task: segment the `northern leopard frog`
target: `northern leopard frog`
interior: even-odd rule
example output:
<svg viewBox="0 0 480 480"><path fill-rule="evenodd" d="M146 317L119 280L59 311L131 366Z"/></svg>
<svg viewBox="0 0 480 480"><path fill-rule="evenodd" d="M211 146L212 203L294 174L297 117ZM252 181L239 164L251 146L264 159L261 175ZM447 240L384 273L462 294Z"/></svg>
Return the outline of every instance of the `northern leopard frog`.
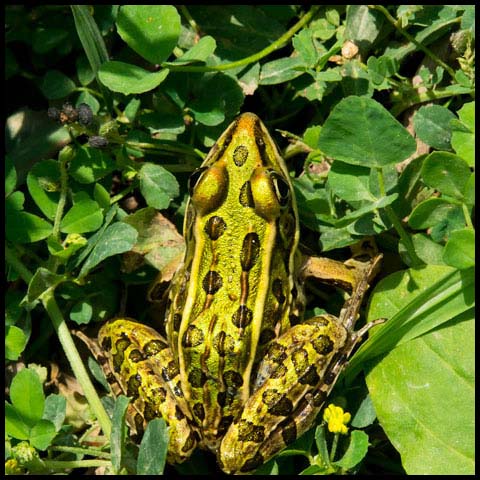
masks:
<svg viewBox="0 0 480 480"><path fill-rule="evenodd" d="M314 257L306 259L298 251L299 223L295 197L287 168L266 128L256 115L245 112L231 124L218 140L201 166L190 178L190 199L187 206L184 225L186 251L184 260L174 276L169 290L166 323L166 340L153 329L126 318L117 318L104 325L99 334L99 341L111 370L125 393L133 398L134 417L138 428L146 421L161 415L170 425L169 462L183 462L198 445L215 452L220 466L227 473L249 472L259 466L308 429L312 424L356 342L372 324L357 332L353 330L361 301L379 264L380 255L372 255L366 259L358 256L344 263ZM309 275L351 290L351 294L338 318L328 313L303 321L304 304L303 281Z"/></svg>

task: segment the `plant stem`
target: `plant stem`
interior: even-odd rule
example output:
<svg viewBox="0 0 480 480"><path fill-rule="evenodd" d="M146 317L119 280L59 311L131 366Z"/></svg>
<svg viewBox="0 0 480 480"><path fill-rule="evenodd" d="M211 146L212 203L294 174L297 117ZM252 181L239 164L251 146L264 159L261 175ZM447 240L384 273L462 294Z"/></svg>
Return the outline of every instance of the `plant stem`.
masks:
<svg viewBox="0 0 480 480"><path fill-rule="evenodd" d="M401 34L421 50L435 62L447 71L452 78L455 79L455 73L453 69L444 62L435 54L428 48L424 46L405 30L399 26L397 20L391 16L387 9L381 5L368 5L369 8L377 10L381 12L393 26Z"/></svg>
<svg viewBox="0 0 480 480"><path fill-rule="evenodd" d="M170 63L161 64L164 67L173 71L192 72L199 72L222 71L244 66L257 61L268 55L277 49L281 47L299 30L312 19L321 6L312 6L310 10L294 25L286 32L274 42L264 49L250 56L234 62L213 66L176 66Z"/></svg>
<svg viewBox="0 0 480 480"><path fill-rule="evenodd" d="M49 287L41 296L42 303L50 317L63 349L75 376L79 383L92 410L96 416L105 435L110 438L111 430L111 424L110 419L107 414L93 385L77 350L62 314L54 297L54 289Z"/></svg>
<svg viewBox="0 0 480 480"><path fill-rule="evenodd" d="M411 239L403 227L402 223L398 218L396 214L393 210L390 205L383 207L389 219L393 225L399 236L410 258L411 262L411 266L414 268L421 266L424 263L417 256ZM384 182L383 171L381 167L378 167L377 170L378 174L378 178L380 193L382 196L386 196L385 186Z"/></svg>

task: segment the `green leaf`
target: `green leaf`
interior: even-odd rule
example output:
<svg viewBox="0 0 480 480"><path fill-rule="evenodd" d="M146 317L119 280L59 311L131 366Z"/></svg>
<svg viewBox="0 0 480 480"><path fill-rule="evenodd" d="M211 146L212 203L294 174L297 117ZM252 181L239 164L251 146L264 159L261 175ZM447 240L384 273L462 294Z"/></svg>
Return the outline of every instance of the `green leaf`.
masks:
<svg viewBox="0 0 480 480"><path fill-rule="evenodd" d="M64 396L57 394L51 394L46 397L45 402L45 406L43 415L43 419L51 421L55 426L55 431L59 432L63 424L66 414L66 399Z"/></svg>
<svg viewBox="0 0 480 480"><path fill-rule="evenodd" d="M332 164L331 168L328 174L328 184L336 195L346 201L358 201L365 200L371 202L377 200L374 195L370 192L369 188L370 168L347 164L341 161L336 160Z"/></svg>
<svg viewBox="0 0 480 480"><path fill-rule="evenodd" d="M244 95L238 83L231 77L222 73L218 73L211 76L206 76L201 79L196 86L196 92L195 99L190 103L190 108L198 122L204 125L211 126L220 125L226 118L236 115L239 111L244 99Z"/></svg>
<svg viewBox="0 0 480 480"><path fill-rule="evenodd" d="M40 450L46 450L50 445L52 441L55 437L57 433L55 429L55 425L51 421L43 419L36 423L33 427L30 432L29 440L32 446Z"/></svg>
<svg viewBox="0 0 480 480"><path fill-rule="evenodd" d="M167 426L164 420L159 417L149 422L146 429L140 445L137 462L137 475L162 475L165 465L169 438Z"/></svg>
<svg viewBox="0 0 480 480"><path fill-rule="evenodd" d="M293 37L292 42L295 49L300 55L303 60L304 65L308 67L313 67L316 62L318 57L317 52L315 46L313 42L313 31L308 28L304 28Z"/></svg>
<svg viewBox="0 0 480 480"><path fill-rule="evenodd" d="M42 83L40 88L47 99L51 100L64 98L71 94L75 89L75 83L69 78L61 72L57 70L48 70L43 78Z"/></svg>
<svg viewBox="0 0 480 480"><path fill-rule="evenodd" d="M102 209L106 211L106 210L110 208L110 197L109 193L100 183L96 183L94 187L93 196L95 200Z"/></svg>
<svg viewBox="0 0 480 480"><path fill-rule="evenodd" d="M9 196L15 189L17 180L16 170L10 155L6 155L5 158L5 197Z"/></svg>
<svg viewBox="0 0 480 480"><path fill-rule="evenodd" d="M58 28L52 28L51 26L48 28L40 27L36 28L33 34L32 43L33 51L37 53L44 54L52 50L57 47L63 43L68 42L68 32L66 29Z"/></svg>
<svg viewBox="0 0 480 480"><path fill-rule="evenodd" d="M92 183L102 178L115 169L115 164L113 160L99 149L84 146L76 150L76 154L70 163L69 173L77 182L84 184Z"/></svg>
<svg viewBox="0 0 480 480"><path fill-rule="evenodd" d="M450 124L451 120L456 118L454 114L446 108L439 105L428 105L420 108L414 116L413 122L416 134L422 141L434 148L441 150L450 150L451 133L451 128Z"/></svg>
<svg viewBox="0 0 480 480"><path fill-rule="evenodd" d="M304 73L304 62L302 58L298 57L289 57L287 58L282 58L271 61L264 64L262 66L260 74L259 84L264 85L273 85L287 82L298 77Z"/></svg>
<svg viewBox="0 0 480 480"><path fill-rule="evenodd" d="M91 304L88 299L83 301L77 302L72 308L70 312L70 319L79 325L89 323L92 317L93 309Z"/></svg>
<svg viewBox="0 0 480 480"><path fill-rule="evenodd" d="M129 251L136 242L138 234L135 228L122 222L118 222L109 226L100 236L95 246L82 267L79 277L83 277L93 268L105 259L111 256Z"/></svg>
<svg viewBox="0 0 480 480"><path fill-rule="evenodd" d="M425 160L423 164L421 173L424 181L430 187L440 191L441 193L458 199L463 201L465 186L471 175L471 171L469 166L462 158L447 152L432 152Z"/></svg>
<svg viewBox="0 0 480 480"><path fill-rule="evenodd" d="M30 303L34 302L38 299L49 289L53 289L60 283L65 280L65 275L56 274L49 270L43 267L39 267L34 274L28 286L26 301Z"/></svg>
<svg viewBox="0 0 480 480"><path fill-rule="evenodd" d="M472 309L447 323L390 351L367 375L367 383L379 420L389 439L402 456L402 464L408 474L450 475L475 474L475 407L474 384L474 358L475 342L473 313Z"/></svg>
<svg viewBox="0 0 480 480"><path fill-rule="evenodd" d="M63 218L60 224L60 228L63 233L83 233L95 231L100 227L103 221L103 216L102 211L96 201L89 199L83 199L73 205Z"/></svg>
<svg viewBox="0 0 480 480"><path fill-rule="evenodd" d="M60 174L59 165L57 161L49 159L41 161L35 164L27 176L27 184L29 192L36 204L45 216L50 220L54 220L58 206L60 194Z"/></svg>
<svg viewBox="0 0 480 480"><path fill-rule="evenodd" d="M443 259L447 264L462 270L475 266L475 231L471 228L466 228L461 230L457 230L450 233L449 237L444 249L443 255Z"/></svg>
<svg viewBox="0 0 480 480"><path fill-rule="evenodd" d="M108 61L109 58L103 37L95 21L90 12L88 5L72 5L71 7L77 33L91 68L98 80L98 71L102 64ZM111 92L107 89L99 82L99 86L109 110L113 110ZM81 78L78 79L82 82Z"/></svg>
<svg viewBox="0 0 480 480"><path fill-rule="evenodd" d="M179 185L174 175L161 166L150 163L145 163L139 171L140 189L147 202L148 205L160 210L165 209L169 206L170 202L179 195Z"/></svg>
<svg viewBox="0 0 480 480"><path fill-rule="evenodd" d="M21 244L26 243L33 243L44 239L50 235L53 228L51 224L36 215L21 211L17 211L7 208L6 211L6 224L7 228L5 230L6 238L12 242Z"/></svg>
<svg viewBox="0 0 480 480"><path fill-rule="evenodd" d="M119 472L122 465L126 434L126 428L125 419L128 405L130 400L122 394L116 399L112 419L112 432L110 438L111 461L114 468L115 472Z"/></svg>
<svg viewBox="0 0 480 480"><path fill-rule="evenodd" d="M474 273L473 269L461 271L448 266L428 265L417 270L413 269L396 272L381 280L371 294L368 315L369 321L379 318L387 318L387 322L370 330L370 337L368 341L362 344L350 361L346 376L347 383L352 380L365 362L428 332L456 317L464 314L473 307L475 299L474 290Z"/></svg>
<svg viewBox="0 0 480 480"><path fill-rule="evenodd" d="M333 462L333 465L339 466L345 469L349 470L356 466L366 455L368 450L369 443L369 439L367 434L360 430L355 430L351 432L350 441L349 445L346 452L340 460Z"/></svg>
<svg viewBox="0 0 480 480"><path fill-rule="evenodd" d="M452 133L451 144L456 153L466 161L469 166L473 167L475 162L475 106L474 102L463 104L463 107L457 112L461 122L467 131L463 128L459 128L452 126Z"/></svg>
<svg viewBox="0 0 480 480"><path fill-rule="evenodd" d="M370 425L374 422L376 418L376 414L370 395L366 395L360 404L351 422L351 426L357 428L364 428Z"/></svg>
<svg viewBox="0 0 480 480"><path fill-rule="evenodd" d="M117 31L124 41L135 51L153 64L160 64L169 57L176 45L181 31L181 26L180 17L177 12L176 8L170 5L124 5L120 9L116 19Z"/></svg>
<svg viewBox="0 0 480 480"><path fill-rule="evenodd" d="M14 325L10 325L5 327L5 357L9 360L16 361L25 348L27 341L27 337L22 329Z"/></svg>
<svg viewBox="0 0 480 480"><path fill-rule="evenodd" d="M400 162L413 153L416 148L415 141L405 129L385 108L375 101L364 97L350 96L340 101L330 114L322 128L319 140L319 147L328 156L351 164L374 167L379 167Z"/></svg>
<svg viewBox="0 0 480 480"><path fill-rule="evenodd" d="M208 35L206 35L199 40L196 44L181 56L172 62L164 62L164 66L173 65L187 65L192 63L201 62L205 62L209 56L213 54L216 48L216 42L214 38Z"/></svg>
<svg viewBox="0 0 480 480"><path fill-rule="evenodd" d="M410 216L408 222L409 226L415 229L426 229L440 223L447 218L447 216L452 214L452 212L462 217L463 219L463 209L458 205L451 204L447 199L433 197L422 202L415 207Z"/></svg>
<svg viewBox="0 0 480 480"><path fill-rule="evenodd" d="M110 61L103 64L99 71L99 78L101 82L111 90L126 95L142 93L152 90L162 83L168 75L169 69L162 69L156 72L150 72L132 64L116 61Z"/></svg>
<svg viewBox="0 0 480 480"><path fill-rule="evenodd" d="M348 5L347 9L346 28L344 35L344 38L348 39L358 45L373 43L380 31L383 21L383 16L378 12L367 7L367 5Z"/></svg>
<svg viewBox="0 0 480 480"><path fill-rule="evenodd" d="M72 5L71 7L78 36L81 42L88 60L95 75L96 74L101 65L108 60L109 56L102 36L91 14L87 5Z"/></svg>
<svg viewBox="0 0 480 480"><path fill-rule="evenodd" d="M32 428L43 416L45 398L41 382L36 372L25 367L23 370L19 371L13 379L10 388L10 398L13 406L22 417L23 421Z"/></svg>
<svg viewBox="0 0 480 480"><path fill-rule="evenodd" d="M17 409L7 402L5 402L5 432L10 436L17 439L22 440L26 440L29 438L30 428L25 422L24 416L20 414Z"/></svg>
<svg viewBox="0 0 480 480"><path fill-rule="evenodd" d="M442 258L443 251L444 247L440 244L434 241L427 235L423 233L419 233L411 236L415 251L417 255L421 260L427 264L438 265L446 265ZM400 251L401 254L406 254L406 251ZM403 246L403 242L399 245Z"/></svg>

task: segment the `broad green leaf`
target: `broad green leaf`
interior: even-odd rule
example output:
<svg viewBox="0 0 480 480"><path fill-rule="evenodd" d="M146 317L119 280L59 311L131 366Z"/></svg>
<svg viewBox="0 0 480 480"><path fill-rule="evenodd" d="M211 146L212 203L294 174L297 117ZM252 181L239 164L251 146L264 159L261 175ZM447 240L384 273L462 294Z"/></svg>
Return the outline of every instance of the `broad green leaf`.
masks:
<svg viewBox="0 0 480 480"><path fill-rule="evenodd" d="M410 236L414 246L415 252L420 259L427 264L440 265L446 265L442 258L443 252L444 247L440 244L435 242L427 235L423 233L420 233ZM399 252L402 254L407 252Z"/></svg>
<svg viewBox="0 0 480 480"><path fill-rule="evenodd" d="M122 222L116 222L108 227L101 235L91 253L85 262L80 272L79 277L83 277L85 275L93 268L97 266L100 262L109 257L121 253L123 253L130 250L136 242L138 234L135 228Z"/></svg>
<svg viewBox="0 0 480 480"><path fill-rule="evenodd" d="M29 369L25 368L19 371L13 379L10 388L10 398L13 406L22 417L25 423L32 427L42 418L45 399L41 382L36 372Z"/></svg>
<svg viewBox="0 0 480 480"><path fill-rule="evenodd" d="M21 440L26 440L29 438L30 428L25 422L24 416L20 414L17 409L7 402L5 402L5 433L14 438Z"/></svg>
<svg viewBox="0 0 480 480"><path fill-rule="evenodd" d="M5 233L7 239L14 243L33 243L47 238L51 233L53 228L52 225L43 219L33 214L22 211L15 211L8 208L6 211L6 226Z"/></svg>
<svg viewBox="0 0 480 480"><path fill-rule="evenodd" d="M145 163L139 171L140 189L147 202L148 205L160 210L165 209L169 206L170 202L179 195L179 185L174 175L161 166L150 163Z"/></svg>
<svg viewBox="0 0 480 480"><path fill-rule="evenodd" d="M466 228L461 230L457 230L450 233L449 237L444 249L443 255L443 259L447 264L462 270L475 266L475 231L471 228Z"/></svg>
<svg viewBox="0 0 480 480"><path fill-rule="evenodd" d="M102 211L96 201L89 199L83 199L73 205L71 209L64 216L60 224L60 228L63 233L83 233L95 231L100 227L103 221L103 216Z"/></svg>
<svg viewBox="0 0 480 480"><path fill-rule="evenodd" d="M76 150L76 153L70 164L69 172L74 179L80 183L85 184L92 183L102 178L115 169L115 164L113 160L99 149L84 146Z"/></svg>
<svg viewBox="0 0 480 480"><path fill-rule="evenodd" d="M50 445L52 441L56 435L56 431L55 426L50 420L46 420L42 419L33 426L30 432L29 439L32 446L39 450L46 450Z"/></svg>
<svg viewBox="0 0 480 480"><path fill-rule="evenodd" d="M415 115L413 121L416 134L422 141L434 148L441 150L450 150L451 133L451 128L450 124L451 120L456 118L453 112L439 105L428 105L420 108Z"/></svg>
<svg viewBox="0 0 480 480"><path fill-rule="evenodd" d="M46 98L50 100L57 99L65 98L73 92L75 88L75 83L71 79L61 72L57 70L48 70L42 80L41 89Z"/></svg>
<svg viewBox="0 0 480 480"><path fill-rule="evenodd" d="M162 475L165 465L169 438L167 426L165 422L162 418L157 418L149 422L146 429L140 445L137 462L137 475Z"/></svg>
<svg viewBox="0 0 480 480"><path fill-rule="evenodd" d="M456 155L446 152L432 152L425 160L423 164L421 174L424 181L427 185L439 191L444 194L463 201L465 186L471 175L470 168L466 161Z"/></svg>
<svg viewBox="0 0 480 480"><path fill-rule="evenodd" d="M350 439L350 443L345 453L341 459L337 461L333 462L333 465L339 466L345 469L351 469L357 465L365 456L367 454L369 443L368 435L364 432L360 430L355 430L351 432Z"/></svg>
<svg viewBox="0 0 480 480"><path fill-rule="evenodd" d="M330 114L322 128L319 140L319 147L326 155L350 164L373 167L379 167L400 162L413 153L416 148L415 141L400 123L380 104L370 98L350 96L340 101Z"/></svg>
<svg viewBox="0 0 480 480"><path fill-rule="evenodd" d="M190 108L198 122L204 125L211 126L215 126L221 123L227 118L237 115L244 100L244 95L237 81L225 74L221 73L217 73L212 76L206 76L201 79L196 86L196 97L190 104ZM211 96L214 91L215 95Z"/></svg>
<svg viewBox="0 0 480 480"><path fill-rule="evenodd" d="M125 447L126 430L125 417L130 399L121 394L116 400L112 417L112 432L110 438L111 461L114 468L115 472L119 472L122 465L123 452Z"/></svg>
<svg viewBox="0 0 480 480"><path fill-rule="evenodd" d="M27 338L23 330L18 327L14 325L10 325L5 327L5 357L9 360L16 361L26 346Z"/></svg>
<svg viewBox="0 0 480 480"><path fill-rule="evenodd" d="M367 5L348 5L346 23L345 38L352 41L358 45L365 44L372 44L378 35L382 26L384 17L378 12L367 7Z"/></svg>
<svg viewBox="0 0 480 480"><path fill-rule="evenodd" d="M474 292L474 269L460 271L448 266L428 265L419 269L410 269L393 273L379 282L371 294L368 315L368 322L382 317L388 319L385 323L371 330L369 340L363 343L351 359L346 374L347 381L351 381L358 373L362 365L368 360L391 350L438 327L456 317L463 315L473 307L475 299Z"/></svg>
<svg viewBox="0 0 480 480"><path fill-rule="evenodd" d="M66 412L66 399L64 396L57 394L51 394L46 397L45 402L44 412L42 418L51 421L55 426L55 430L58 432L61 428L63 424L65 418Z"/></svg>
<svg viewBox="0 0 480 480"><path fill-rule="evenodd" d="M58 202L60 195L60 174L59 165L57 161L49 159L36 163L27 176L27 184L29 192L36 204L45 216L50 220L54 220L58 206Z"/></svg>
<svg viewBox="0 0 480 480"><path fill-rule="evenodd" d="M263 64L261 69L259 83L261 85L273 85L286 82L298 77L304 73L304 62L302 58L298 57L289 57L287 58L280 58Z"/></svg>
<svg viewBox="0 0 480 480"><path fill-rule="evenodd" d="M451 144L456 153L466 161L468 165L473 167L475 162L475 105L473 101L465 104L458 112L460 120L464 127L465 128L457 128L454 124L452 127L452 133Z"/></svg>
<svg viewBox="0 0 480 480"><path fill-rule="evenodd" d="M180 17L175 7L170 5L123 5L120 9L116 19L117 31L124 41L135 51L153 64L160 64L169 57L176 45L181 31L181 26Z"/></svg>
<svg viewBox="0 0 480 480"><path fill-rule="evenodd" d="M460 206L452 204L448 200L441 198L433 197L422 202L415 207L410 216L408 222L409 226L415 229L426 229L435 225L447 218L448 215L452 212L456 212L463 217L463 212Z"/></svg>
<svg viewBox="0 0 480 480"><path fill-rule="evenodd" d="M474 359L475 343L473 309L453 318L447 323L392 350L377 363L367 375L367 383L378 418L389 439L401 455L403 466L408 474L450 475L467 474L473 475L475 471L475 420Z"/></svg>
<svg viewBox="0 0 480 480"><path fill-rule="evenodd" d="M118 61L110 61L103 64L99 71L99 78L101 82L111 90L126 95L142 93L152 90L162 83L168 75L169 69L162 69L156 72L150 72L134 65Z"/></svg>
<svg viewBox="0 0 480 480"><path fill-rule="evenodd" d="M339 197L346 201L359 201L364 200L372 202L377 200L373 194L369 191L369 186L370 168L347 164L341 161L336 160L332 164L331 168L328 174L328 183L334 193Z"/></svg>

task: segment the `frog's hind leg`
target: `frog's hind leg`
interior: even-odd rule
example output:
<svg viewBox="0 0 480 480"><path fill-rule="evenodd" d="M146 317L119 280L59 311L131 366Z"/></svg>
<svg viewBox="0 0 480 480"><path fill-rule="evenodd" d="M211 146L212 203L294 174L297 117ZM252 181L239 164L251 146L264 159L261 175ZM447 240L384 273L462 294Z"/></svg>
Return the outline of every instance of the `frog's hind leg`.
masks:
<svg viewBox="0 0 480 480"><path fill-rule="evenodd" d="M142 431L148 421L161 416L169 425L170 438L167 459L168 463L180 463L189 457L197 445L199 436L193 425L193 421L181 389L180 376L177 365L165 340L154 329L129 319L117 318L108 322L100 329L98 337L105 363L105 352L109 353L106 360L110 373L107 377L110 383L116 381L124 393L133 399L128 411L129 423L138 431Z"/></svg>

